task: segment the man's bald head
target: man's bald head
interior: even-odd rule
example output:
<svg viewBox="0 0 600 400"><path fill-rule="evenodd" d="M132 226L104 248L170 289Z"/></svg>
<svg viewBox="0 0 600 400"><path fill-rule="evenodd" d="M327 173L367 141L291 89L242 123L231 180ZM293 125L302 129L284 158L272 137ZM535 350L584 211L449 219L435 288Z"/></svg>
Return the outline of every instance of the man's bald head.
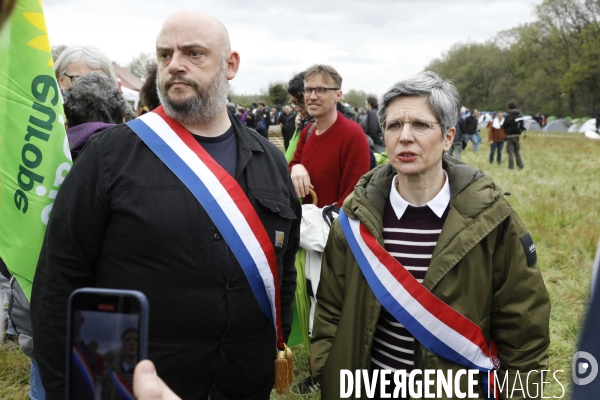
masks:
<svg viewBox="0 0 600 400"><path fill-rule="evenodd" d="M180 10L168 17L163 24L157 38L157 46L162 35L174 29L192 31L198 30L202 32L204 37L218 39L219 43L213 43L220 46L222 55L231 52L231 46L228 32L224 24L213 16L200 10Z"/></svg>
<svg viewBox="0 0 600 400"><path fill-rule="evenodd" d="M193 126L200 127L205 126L209 122L217 119L230 125L225 104L229 88L228 81L234 78L238 70L240 58L237 52L231 51L228 33L223 24L211 15L197 10L184 10L171 15L164 23L156 41L156 48L158 65L157 84L157 91L166 114L189 128Z"/></svg>

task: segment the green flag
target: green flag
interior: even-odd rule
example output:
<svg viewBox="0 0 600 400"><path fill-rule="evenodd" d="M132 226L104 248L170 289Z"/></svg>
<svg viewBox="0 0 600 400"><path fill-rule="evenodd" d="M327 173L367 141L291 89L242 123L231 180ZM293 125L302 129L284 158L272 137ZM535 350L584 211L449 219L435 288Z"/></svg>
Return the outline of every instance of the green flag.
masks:
<svg viewBox="0 0 600 400"><path fill-rule="evenodd" d="M61 95L56 81L41 0L19 0L11 17L0 33L0 245L0 256L17 279L26 295L30 297L32 282L48 220L56 194L72 164L64 123L64 115Z"/></svg>

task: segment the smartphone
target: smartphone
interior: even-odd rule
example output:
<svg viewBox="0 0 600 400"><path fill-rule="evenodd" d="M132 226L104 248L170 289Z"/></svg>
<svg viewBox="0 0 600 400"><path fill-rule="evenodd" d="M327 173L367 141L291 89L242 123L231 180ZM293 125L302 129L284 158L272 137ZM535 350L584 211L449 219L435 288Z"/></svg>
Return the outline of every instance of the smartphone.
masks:
<svg viewBox="0 0 600 400"><path fill-rule="evenodd" d="M66 400L110 400L133 399L133 371L138 361L147 358L148 315L149 311L148 302L144 294L138 291L91 288L83 288L73 292L69 298L68 307L66 393Z"/></svg>

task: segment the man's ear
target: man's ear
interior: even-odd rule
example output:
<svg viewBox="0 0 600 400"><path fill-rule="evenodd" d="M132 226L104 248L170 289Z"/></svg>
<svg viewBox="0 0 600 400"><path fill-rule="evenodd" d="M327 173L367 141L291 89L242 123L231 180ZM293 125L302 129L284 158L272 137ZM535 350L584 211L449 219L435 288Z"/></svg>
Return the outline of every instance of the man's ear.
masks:
<svg viewBox="0 0 600 400"><path fill-rule="evenodd" d="M236 51L231 51L226 58L227 68L227 78L228 80L232 80L236 75L239 68L240 62L240 57L238 52Z"/></svg>
<svg viewBox="0 0 600 400"><path fill-rule="evenodd" d="M340 102L343 95L343 93L341 89L339 90L338 90L336 94L336 98L335 100L336 102Z"/></svg>

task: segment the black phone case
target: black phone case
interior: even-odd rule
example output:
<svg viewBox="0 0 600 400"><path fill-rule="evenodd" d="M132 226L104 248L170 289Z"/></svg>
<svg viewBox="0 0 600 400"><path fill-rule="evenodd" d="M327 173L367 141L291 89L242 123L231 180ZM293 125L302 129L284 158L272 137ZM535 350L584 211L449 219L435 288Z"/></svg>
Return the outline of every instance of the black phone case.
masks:
<svg viewBox="0 0 600 400"><path fill-rule="evenodd" d="M105 289L99 288L82 288L74 291L70 296L68 302L67 326L66 373L66 400L70 400L72 357L71 338L72 340L72 326L73 300L76 296L86 295L119 296L127 296L135 299L140 303L139 342L139 360L147 359L148 333L149 304L145 295L141 292L133 290Z"/></svg>

